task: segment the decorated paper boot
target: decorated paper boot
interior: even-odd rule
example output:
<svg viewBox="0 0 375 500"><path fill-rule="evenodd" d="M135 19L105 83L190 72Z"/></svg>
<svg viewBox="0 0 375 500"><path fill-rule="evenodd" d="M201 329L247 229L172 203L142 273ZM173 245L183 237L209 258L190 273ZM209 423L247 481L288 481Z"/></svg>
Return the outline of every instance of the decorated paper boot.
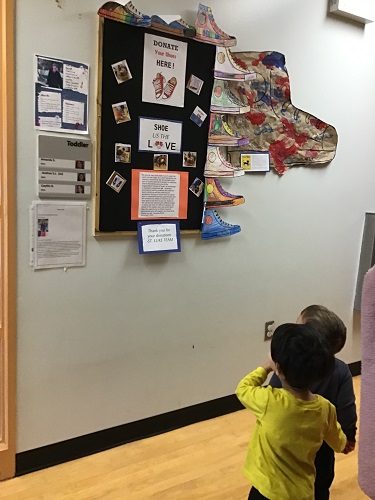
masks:
<svg viewBox="0 0 375 500"><path fill-rule="evenodd" d="M245 201L244 197L239 195L233 195L225 191L222 187L218 179L214 178L206 178L205 191L205 196L204 200L206 209L212 209L220 207L230 207L239 205L244 203Z"/></svg>
<svg viewBox="0 0 375 500"><path fill-rule="evenodd" d="M135 7L132 2L131 0L124 5L125 12L130 16L131 16L131 24L138 26L150 26L151 24L151 17L147 15L143 14L138 10Z"/></svg>
<svg viewBox="0 0 375 500"><path fill-rule="evenodd" d="M195 36L196 32L194 27L189 25L178 15L153 15L151 18L151 27L157 30L190 38Z"/></svg>
<svg viewBox="0 0 375 500"><path fill-rule="evenodd" d="M221 46L226 46L231 47L236 46L237 42L236 38L227 34L218 27L214 19L211 8L203 5L199 3L199 6L195 24L196 34L196 39L202 42L213 44Z"/></svg>
<svg viewBox="0 0 375 500"><path fill-rule="evenodd" d="M230 163L223 157L219 147L208 146L207 151L207 155L204 174L205 177L235 177L239 176L244 175L245 171L240 167L235 166Z"/></svg>
<svg viewBox="0 0 375 500"><path fill-rule="evenodd" d="M217 113L234 114L241 114L246 113L250 111L250 105L247 106L240 101L230 90L226 81L220 80L215 79L211 99L211 112Z"/></svg>
<svg viewBox="0 0 375 500"><path fill-rule="evenodd" d="M142 27L146 27L151 25L151 17L143 14L138 11L130 1L124 6L116 2L110 1L104 4L98 11L99 16L120 22L136 26Z"/></svg>
<svg viewBox="0 0 375 500"><path fill-rule="evenodd" d="M240 59L231 53L230 49L226 47L216 47L216 54L214 71L214 75L216 79L228 80L234 80L245 81L254 80L257 75L254 71L249 71L245 63Z"/></svg>
<svg viewBox="0 0 375 500"><path fill-rule="evenodd" d="M210 209L205 209L204 211L201 237L203 240L207 240L220 237L229 236L237 233L241 231L241 227L238 225L234 225L224 222L217 213L216 210Z"/></svg>
<svg viewBox="0 0 375 500"><path fill-rule="evenodd" d="M227 146L241 146L249 143L249 138L245 136L241 136L233 132L229 126L226 120L225 115L219 114L211 113L210 118L210 129L208 141L208 145Z"/></svg>

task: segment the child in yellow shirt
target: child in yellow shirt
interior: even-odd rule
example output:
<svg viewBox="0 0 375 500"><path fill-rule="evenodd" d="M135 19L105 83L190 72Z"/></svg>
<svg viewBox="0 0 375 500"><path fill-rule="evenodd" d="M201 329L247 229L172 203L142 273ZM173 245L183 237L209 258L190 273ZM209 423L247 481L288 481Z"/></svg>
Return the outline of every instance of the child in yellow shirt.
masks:
<svg viewBox="0 0 375 500"><path fill-rule="evenodd" d="M309 387L330 372L334 361L329 349L321 335L309 324L283 324L276 329L271 342L271 359L262 367L258 368L242 379L236 390L236 395L244 406L252 411L257 418L256 425L251 437L244 469L244 473L253 486L250 491L249 500L314 500L315 467L314 462L315 456L322 444L323 440L337 452L345 451L347 439L337 421L335 407L326 399L310 392ZM271 370L278 375L282 383L282 389L262 386Z"/></svg>

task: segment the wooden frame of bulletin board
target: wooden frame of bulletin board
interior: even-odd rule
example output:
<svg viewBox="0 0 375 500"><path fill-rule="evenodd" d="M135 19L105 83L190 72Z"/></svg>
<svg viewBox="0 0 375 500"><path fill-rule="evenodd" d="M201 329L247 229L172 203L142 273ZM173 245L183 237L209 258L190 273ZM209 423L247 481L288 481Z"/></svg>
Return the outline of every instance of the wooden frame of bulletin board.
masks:
<svg viewBox="0 0 375 500"><path fill-rule="evenodd" d="M153 171L154 152L138 152L139 140L139 117L145 117L182 122L181 154L168 154L168 171L188 172L188 187L197 177L204 182L203 174L206 158L210 116L210 103L214 77L215 46L202 43L192 39L180 37L151 29L136 27L99 17L97 118L95 236L132 235L137 234L137 220L131 220L131 201L132 169ZM184 87L184 107L177 107L142 101L142 87L145 32L158 36L187 43L186 69ZM203 210L203 193L198 197L188 190L188 206L186 219L180 219L181 233L196 233L200 232ZM125 101L127 104L131 120L123 123L116 123L111 105ZM115 143L131 144L131 163L123 163L115 162ZM119 84L111 66L125 60L133 78ZM119 193L110 188L106 183L114 171L119 173L127 180ZM204 82L199 95L185 88L192 74ZM197 152L196 168L183 167L183 151ZM189 118L198 105L208 115L200 127Z"/></svg>

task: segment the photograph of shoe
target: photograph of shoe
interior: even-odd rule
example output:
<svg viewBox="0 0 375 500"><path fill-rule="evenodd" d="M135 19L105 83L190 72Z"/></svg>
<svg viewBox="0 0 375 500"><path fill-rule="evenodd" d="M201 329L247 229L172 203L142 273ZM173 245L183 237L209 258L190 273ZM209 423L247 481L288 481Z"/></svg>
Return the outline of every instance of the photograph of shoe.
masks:
<svg viewBox="0 0 375 500"><path fill-rule="evenodd" d="M160 98L163 94L164 89L165 85L165 78L161 73L157 73L155 78L153 80L153 84L155 92L155 95L156 99L160 99Z"/></svg>

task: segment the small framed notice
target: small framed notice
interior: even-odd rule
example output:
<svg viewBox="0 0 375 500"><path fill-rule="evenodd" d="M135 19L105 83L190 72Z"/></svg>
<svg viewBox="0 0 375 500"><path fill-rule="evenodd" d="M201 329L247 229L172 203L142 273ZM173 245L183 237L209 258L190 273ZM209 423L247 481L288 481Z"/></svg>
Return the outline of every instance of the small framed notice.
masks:
<svg viewBox="0 0 375 500"><path fill-rule="evenodd" d="M143 221L145 222L138 222L138 245L140 254L149 253L176 252L181 252L180 235L180 226L179 221L155 221L149 222Z"/></svg>
<svg viewBox="0 0 375 500"><path fill-rule="evenodd" d="M241 166L245 172L268 172L270 169L270 161L268 152L257 152L251 151L253 152L247 152L241 153Z"/></svg>

